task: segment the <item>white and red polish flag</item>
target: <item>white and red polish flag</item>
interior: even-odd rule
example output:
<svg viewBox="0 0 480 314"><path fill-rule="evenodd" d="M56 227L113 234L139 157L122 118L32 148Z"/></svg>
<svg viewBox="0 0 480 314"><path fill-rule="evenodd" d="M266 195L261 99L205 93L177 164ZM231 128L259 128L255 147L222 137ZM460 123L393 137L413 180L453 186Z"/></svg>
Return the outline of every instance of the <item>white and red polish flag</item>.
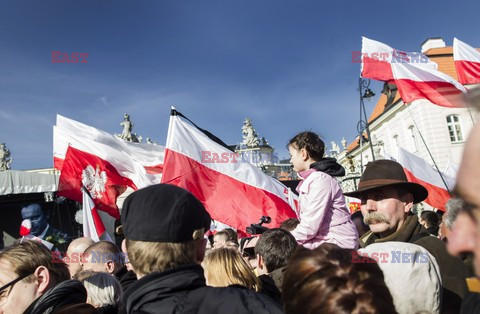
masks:
<svg viewBox="0 0 480 314"><path fill-rule="evenodd" d="M19 233L21 236L25 236L30 235L32 225L31 224L31 220L29 219L24 219L21 224Z"/></svg>
<svg viewBox="0 0 480 314"><path fill-rule="evenodd" d="M80 202L83 200L82 189L86 188L90 194L97 209L104 211L114 218L119 219L120 215L116 202L119 195L122 194L128 186L135 190L138 189L133 181L126 177L122 176L110 162L97 156L77 149L69 146L64 160L61 173L59 180L58 195Z"/></svg>
<svg viewBox="0 0 480 314"><path fill-rule="evenodd" d="M293 208L295 197L292 192L285 194L289 189L279 181L265 174L254 166L246 162L242 162L241 157L229 150L227 145L209 132L199 128L192 123L187 122L187 118L173 108L170 117L165 156L164 168L162 183L172 184L184 188L193 194L202 202L213 219L243 231L252 223L256 223L263 216L271 216L272 222L266 226L270 228L277 227L286 219L296 217L296 213Z"/></svg>
<svg viewBox="0 0 480 314"><path fill-rule="evenodd" d="M419 52L405 52L397 50L381 42L364 37L362 37L361 66L361 77L382 81L385 81L393 83L394 78L390 64L401 63L407 63L422 67L427 67L433 69L438 69L438 64Z"/></svg>
<svg viewBox="0 0 480 314"><path fill-rule="evenodd" d="M439 106L446 107L465 107L463 94L467 91L464 86L446 74L437 70L424 67L420 67L407 63L392 63L391 66L397 87L401 97L405 103L420 99L425 99Z"/></svg>
<svg viewBox="0 0 480 314"><path fill-rule="evenodd" d="M83 236L88 237L97 242L101 240L105 240L113 242L110 236L106 231L104 224L98 212L94 202L90 196L89 192L84 188L82 190L83 218Z"/></svg>
<svg viewBox="0 0 480 314"><path fill-rule="evenodd" d="M139 188L154 184L159 183L163 169L163 163L165 147L146 143L138 143L128 142L116 136L90 126L62 116L57 114L57 122L54 128L54 168L61 170L67 149L69 145L73 147L98 156L103 159L108 160L117 170L121 175L130 178L135 184Z"/></svg>
<svg viewBox="0 0 480 314"><path fill-rule="evenodd" d="M454 38L453 45L453 56L456 70L459 82L463 84L476 84L480 83L480 52L473 47L463 42L456 38Z"/></svg>
<svg viewBox="0 0 480 314"><path fill-rule="evenodd" d="M445 204L451 197L451 195L447 189L447 185L450 192L453 188L455 183L455 178L450 177L443 173L440 174L437 170L429 164L424 159L401 148L398 149L396 158L392 158L402 165L409 181L420 184L428 190L428 196L425 202L431 206L441 210L445 212ZM443 181L441 176L441 174L443 176Z"/></svg>

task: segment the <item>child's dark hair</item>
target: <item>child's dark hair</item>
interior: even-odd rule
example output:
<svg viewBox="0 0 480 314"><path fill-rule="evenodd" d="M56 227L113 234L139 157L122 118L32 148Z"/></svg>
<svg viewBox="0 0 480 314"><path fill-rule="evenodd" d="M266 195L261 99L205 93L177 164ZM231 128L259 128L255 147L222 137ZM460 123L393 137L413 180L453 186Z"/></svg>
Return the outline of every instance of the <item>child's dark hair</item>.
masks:
<svg viewBox="0 0 480 314"><path fill-rule="evenodd" d="M313 160L318 161L322 159L324 154L325 149L325 145L321 138L315 133L310 131L306 131L298 134L292 138L289 142L287 146L292 146L298 150L305 149Z"/></svg>

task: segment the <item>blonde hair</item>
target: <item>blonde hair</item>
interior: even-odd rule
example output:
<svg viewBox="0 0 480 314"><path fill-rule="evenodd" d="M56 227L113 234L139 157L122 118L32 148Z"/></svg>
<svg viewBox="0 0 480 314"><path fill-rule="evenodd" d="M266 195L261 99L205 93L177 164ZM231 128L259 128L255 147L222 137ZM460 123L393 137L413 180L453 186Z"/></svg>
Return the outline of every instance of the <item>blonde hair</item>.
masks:
<svg viewBox="0 0 480 314"><path fill-rule="evenodd" d="M205 275L207 280L207 284L214 287L225 287L231 285L240 285L252 290L259 291L260 289L260 282L249 265L245 261L238 252L227 248L219 248L210 251L206 256L202 265L205 271Z"/></svg>
<svg viewBox="0 0 480 314"><path fill-rule="evenodd" d="M123 300L123 290L118 280L110 274L103 272L98 272L87 270L85 270L78 273L74 278L82 282L87 291L87 303L97 307L109 305L120 306Z"/></svg>
<svg viewBox="0 0 480 314"><path fill-rule="evenodd" d="M197 250L201 240L197 240L179 243L135 241L127 239L126 243L129 261L133 267L137 275L143 276L153 272L162 272L166 270L193 263L197 263Z"/></svg>

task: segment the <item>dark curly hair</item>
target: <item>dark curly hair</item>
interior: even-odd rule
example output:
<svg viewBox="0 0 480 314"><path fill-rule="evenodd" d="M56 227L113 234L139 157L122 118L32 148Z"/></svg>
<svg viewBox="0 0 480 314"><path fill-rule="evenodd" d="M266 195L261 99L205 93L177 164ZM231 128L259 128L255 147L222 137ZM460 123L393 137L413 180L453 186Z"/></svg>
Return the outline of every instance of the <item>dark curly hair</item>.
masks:
<svg viewBox="0 0 480 314"><path fill-rule="evenodd" d="M287 314L296 313L355 314L369 314L380 313L384 314L397 313L389 290L385 283L382 271L374 261L366 258L370 262L352 263L352 254L356 254L356 250L342 249L333 244L324 244L314 250L299 248L292 256L283 281L283 293L284 309Z"/></svg>
<svg viewBox="0 0 480 314"><path fill-rule="evenodd" d="M325 145L321 138L315 133L310 131L306 131L298 134L291 139L286 147L291 146L298 150L305 149L313 160L318 161L322 159L325 151Z"/></svg>

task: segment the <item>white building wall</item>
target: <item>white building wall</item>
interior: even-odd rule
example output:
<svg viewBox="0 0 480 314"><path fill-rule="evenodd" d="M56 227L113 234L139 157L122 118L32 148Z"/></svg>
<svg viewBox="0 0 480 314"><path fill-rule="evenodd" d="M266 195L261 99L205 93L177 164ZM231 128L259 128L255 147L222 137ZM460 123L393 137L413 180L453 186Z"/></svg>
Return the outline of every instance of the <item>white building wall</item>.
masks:
<svg viewBox="0 0 480 314"><path fill-rule="evenodd" d="M425 100L419 100L411 103L408 107L401 101L391 107L373 122L370 126L370 131L373 141L376 159L385 158L385 154L396 155L396 145L393 137L398 135L398 145L403 148L425 159L428 163L433 164L426 147L420 136L421 134L440 170L444 171L449 163L460 165L464 144L473 126L473 122L477 117L477 112L473 109L470 116L469 110L465 108L446 108L435 105ZM347 154L353 157L358 168L354 172L363 172L367 162L372 160L370 146L371 141ZM446 117L452 114L458 114L463 135L463 141L454 144L450 140ZM412 139L409 128L414 125L418 150L413 150ZM338 156L341 164L346 165L346 152ZM377 143L382 143L383 147L376 146ZM347 168L347 177L350 172Z"/></svg>

